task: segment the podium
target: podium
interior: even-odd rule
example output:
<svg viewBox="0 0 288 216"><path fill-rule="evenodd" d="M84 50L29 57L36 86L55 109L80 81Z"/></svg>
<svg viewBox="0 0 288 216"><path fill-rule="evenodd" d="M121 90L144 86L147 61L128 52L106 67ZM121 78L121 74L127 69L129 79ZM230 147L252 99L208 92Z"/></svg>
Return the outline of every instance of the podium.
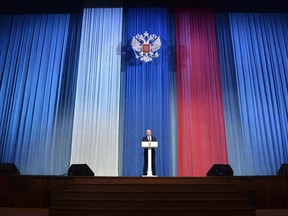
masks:
<svg viewBox="0 0 288 216"><path fill-rule="evenodd" d="M142 148L147 148L148 150L148 162L147 175L144 177L153 177L152 170L152 148L157 148L158 146L158 142L156 141L142 141L141 144Z"/></svg>

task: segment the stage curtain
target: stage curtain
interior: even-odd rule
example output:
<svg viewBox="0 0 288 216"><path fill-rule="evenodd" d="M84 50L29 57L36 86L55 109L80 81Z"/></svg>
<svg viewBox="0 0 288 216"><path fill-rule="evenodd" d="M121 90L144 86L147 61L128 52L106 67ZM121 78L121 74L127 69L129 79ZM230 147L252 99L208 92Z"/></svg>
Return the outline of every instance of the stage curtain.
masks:
<svg viewBox="0 0 288 216"><path fill-rule="evenodd" d="M282 163L288 162L288 152L287 148L288 138L288 93L288 78L287 74L288 68L288 54L287 50L288 40L288 14L250 13L233 13L229 14L232 43L233 52L227 50L227 55L222 57L223 65L231 62L231 58L234 58L235 64L235 68L221 68L225 74L236 73L228 79L235 79L237 83L237 87L238 97L226 97L227 103L233 103L234 100L238 100L239 107L231 107L233 112L237 113L239 108L239 116L235 115L228 115L234 128L241 127L242 135L240 131L232 135L232 130L228 132L230 136L235 138L228 141L229 151L232 151L231 158L229 153L229 161L233 164L242 164L238 167L237 173L244 175L274 175L277 171ZM219 22L218 26L227 29L227 23ZM220 43L226 43L225 40Z"/></svg>
<svg viewBox="0 0 288 216"><path fill-rule="evenodd" d="M218 56L215 24L213 11L208 9L177 8L176 11L176 45L177 67L177 84L178 106L178 176L204 176L214 163L228 163L227 154L224 119L220 78L220 69L218 60Z"/></svg>
<svg viewBox="0 0 288 216"><path fill-rule="evenodd" d="M229 163L233 169L235 175L246 175L245 170L249 170L249 163L245 163L245 150L243 138L241 121L240 116L240 112L239 97L237 88L236 71L231 35L229 16L229 13L217 13L217 35L219 55L220 69L224 112L225 119L226 137L228 156Z"/></svg>
<svg viewBox="0 0 288 216"><path fill-rule="evenodd" d="M77 53L81 26L82 15L57 14L28 15L0 16L0 23L0 93L0 162L14 162L23 174L61 174L66 173L69 165L72 134L72 124L74 107L76 70L78 61Z"/></svg>
<svg viewBox="0 0 288 216"><path fill-rule="evenodd" d="M171 134L170 119L170 91L169 87L170 83L169 60L170 62L169 47L170 43L169 39L168 12L166 8L129 8L125 17L126 25L123 39L125 50L125 54L123 54L123 59L125 63L122 70L123 82L125 85L123 96L121 97L124 101L123 114L123 125L124 129L123 142L123 171L123 175L128 176L141 176L143 171L143 150L141 147L141 141L142 137L146 136L145 131L148 127L151 129L153 134L158 140L159 146L156 150L156 173L160 176L172 176L172 170ZM138 34L144 34L145 30L150 34L155 34L161 38L162 42L162 46L159 50L159 57L154 59L150 62L146 63L136 59L131 47L131 39Z"/></svg>
<svg viewBox="0 0 288 216"><path fill-rule="evenodd" d="M170 110L170 124L171 144L171 148L172 170L172 176L177 176L178 174L178 118L177 95L177 90L176 67L176 45L175 18L175 12L173 11L174 12L169 11L168 14L169 15L168 22L168 33L169 31L168 38L169 44L168 49L169 63L168 67L169 73L169 88Z"/></svg>
<svg viewBox="0 0 288 216"><path fill-rule="evenodd" d="M122 8L88 8L84 9L81 38L78 74L74 120L71 159L71 164L86 163L94 172L98 176L118 176L118 140L119 120L120 76L121 50L122 24Z"/></svg>

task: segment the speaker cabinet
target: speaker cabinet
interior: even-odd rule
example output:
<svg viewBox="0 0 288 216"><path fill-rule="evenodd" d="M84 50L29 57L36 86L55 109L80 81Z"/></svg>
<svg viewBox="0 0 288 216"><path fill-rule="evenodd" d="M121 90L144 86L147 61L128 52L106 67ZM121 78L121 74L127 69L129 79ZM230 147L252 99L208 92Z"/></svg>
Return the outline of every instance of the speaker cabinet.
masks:
<svg viewBox="0 0 288 216"><path fill-rule="evenodd" d="M20 175L20 172L14 163L0 163L0 175Z"/></svg>
<svg viewBox="0 0 288 216"><path fill-rule="evenodd" d="M91 170L87 164L72 164L68 170L68 176L94 176L94 172Z"/></svg>
<svg viewBox="0 0 288 216"><path fill-rule="evenodd" d="M233 176L233 171L230 165L228 164L214 164L207 173L206 176Z"/></svg>
<svg viewBox="0 0 288 216"><path fill-rule="evenodd" d="M282 164L277 173L278 176L288 176L288 164Z"/></svg>

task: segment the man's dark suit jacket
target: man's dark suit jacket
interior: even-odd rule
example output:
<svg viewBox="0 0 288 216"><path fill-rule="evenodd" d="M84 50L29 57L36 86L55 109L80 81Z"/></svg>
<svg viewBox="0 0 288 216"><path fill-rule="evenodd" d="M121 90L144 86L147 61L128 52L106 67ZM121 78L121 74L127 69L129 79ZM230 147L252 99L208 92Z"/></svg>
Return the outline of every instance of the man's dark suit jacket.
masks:
<svg viewBox="0 0 288 216"><path fill-rule="evenodd" d="M143 175L147 175L148 161L148 150L146 147L144 150L144 158L143 171ZM156 175L155 159L155 150L156 149L152 148L152 174L155 175ZM147 136L146 136L142 138L142 141L148 141L148 140ZM155 137L151 136L152 140L153 141L157 141L157 139Z"/></svg>
<svg viewBox="0 0 288 216"><path fill-rule="evenodd" d="M142 141L148 141L148 137L146 136L142 138ZM152 137L152 141L157 141L155 137L151 136Z"/></svg>

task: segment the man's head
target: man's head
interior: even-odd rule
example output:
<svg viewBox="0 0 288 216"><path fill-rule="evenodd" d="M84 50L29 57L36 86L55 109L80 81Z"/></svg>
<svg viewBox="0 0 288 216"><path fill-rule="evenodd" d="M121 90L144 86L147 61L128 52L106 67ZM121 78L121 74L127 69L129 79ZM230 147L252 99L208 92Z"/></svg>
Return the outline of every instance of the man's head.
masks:
<svg viewBox="0 0 288 216"><path fill-rule="evenodd" d="M148 130L147 128L146 133L147 136L151 136L152 134L152 132L149 128Z"/></svg>

